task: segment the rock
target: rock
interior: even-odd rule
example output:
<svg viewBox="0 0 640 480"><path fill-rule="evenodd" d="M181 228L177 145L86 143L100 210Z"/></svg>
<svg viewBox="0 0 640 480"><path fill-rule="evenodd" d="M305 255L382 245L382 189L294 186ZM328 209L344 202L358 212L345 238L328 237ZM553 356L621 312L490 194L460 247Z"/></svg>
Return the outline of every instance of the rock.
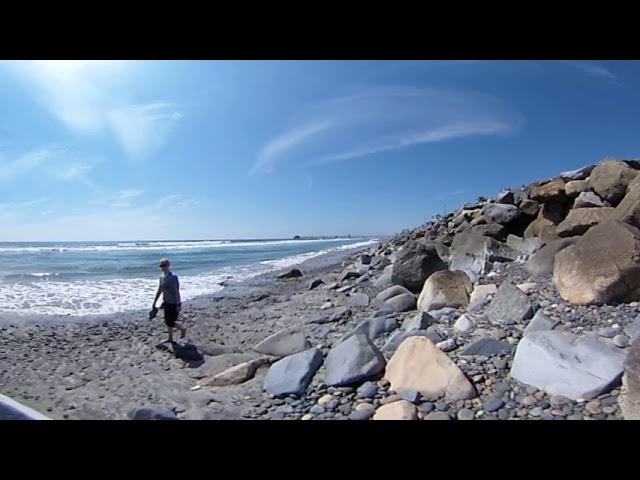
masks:
<svg viewBox="0 0 640 480"><path fill-rule="evenodd" d="M518 343L511 370L511 377L520 382L537 388L551 395L561 395L573 400L582 399L589 400L599 395L615 384L622 374L625 355L616 347L604 345L591 335L580 336L567 332L552 330L533 332L527 335Z"/></svg>
<svg viewBox="0 0 640 480"><path fill-rule="evenodd" d="M433 274L427 280L418 299L417 306L418 310L425 312L436 310L447 307L455 308L466 306L469 302L469 296L473 288L471 281L466 273L459 271L441 271Z"/></svg>
<svg viewBox="0 0 640 480"><path fill-rule="evenodd" d="M617 205L621 201L625 195L627 188L638 174L638 171L630 167L625 163L619 160L612 158L607 158L596 165L589 178L589 184L592 190L596 192L599 196L613 205Z"/></svg>
<svg viewBox="0 0 640 480"><path fill-rule="evenodd" d="M171 409L165 407L147 406L142 407L136 407L128 412L128 417L132 420L178 420L175 412Z"/></svg>
<svg viewBox="0 0 640 480"><path fill-rule="evenodd" d="M413 293L419 293L428 277L437 271L446 270L446 265L438 254L436 248L432 245L415 242L405 246L398 256L392 270L392 282L397 285L403 286Z"/></svg>
<svg viewBox="0 0 640 480"><path fill-rule="evenodd" d="M487 317L491 322L509 324L521 322L530 318L533 316L533 308L526 294L508 282L504 282L497 291L495 296L485 313Z"/></svg>
<svg viewBox="0 0 640 480"><path fill-rule="evenodd" d="M563 202L567 200L565 189L566 185L562 179L556 179L533 189L531 193L531 199L542 203Z"/></svg>
<svg viewBox="0 0 640 480"><path fill-rule="evenodd" d="M474 420L475 416L475 414L472 410L468 409L465 408L460 410L457 415L458 420L467 421Z"/></svg>
<svg viewBox="0 0 640 480"><path fill-rule="evenodd" d="M517 219L521 214L520 210L515 205L489 203L485 205L482 210L482 215L486 217L493 223L501 225L506 225Z"/></svg>
<svg viewBox="0 0 640 480"><path fill-rule="evenodd" d="M573 245L564 249L556 254L554 265L553 281L560 296L565 300L577 305L600 305L616 301L628 302L640 300L640 263L636 259L640 258L640 230L630 225L614 220L610 220L594 226ZM595 283L594 278L599 279Z"/></svg>
<svg viewBox="0 0 640 480"><path fill-rule="evenodd" d="M541 209L540 203L530 199L526 199L520 204L520 208L521 212L529 217L536 217Z"/></svg>
<svg viewBox="0 0 640 480"><path fill-rule="evenodd" d="M590 189L589 182L584 180L574 180L576 181L571 181L567 183L565 187L565 191L566 195L570 198L574 198L578 197L581 193L585 192L589 192Z"/></svg>
<svg viewBox="0 0 640 480"><path fill-rule="evenodd" d="M391 336L382 348L381 352L395 352L401 343L406 339L410 337L416 336L428 338L430 340L435 344L442 342L443 340L437 332L432 330L409 330L411 331L397 332L392 336Z"/></svg>
<svg viewBox="0 0 640 480"><path fill-rule="evenodd" d="M354 335L361 334L365 335L372 340L386 333L393 331L399 327L398 321L394 318L375 317L365 320L352 331L345 335L341 340L341 342Z"/></svg>
<svg viewBox="0 0 640 480"><path fill-rule="evenodd" d="M342 274L340 278L342 282L352 279L356 279L360 277L361 275L358 271L352 270L345 270Z"/></svg>
<svg viewBox="0 0 640 480"><path fill-rule="evenodd" d="M575 199L573 207L574 209L591 208L611 207L610 203L603 200L596 194L592 192L583 192Z"/></svg>
<svg viewBox="0 0 640 480"><path fill-rule="evenodd" d="M309 290L312 290L325 283L320 279L315 279L310 283Z"/></svg>
<svg viewBox="0 0 640 480"><path fill-rule="evenodd" d="M444 352L449 352L454 350L458 347L456 341L452 339L448 339L448 340L443 341L436 344L437 348Z"/></svg>
<svg viewBox="0 0 640 480"><path fill-rule="evenodd" d="M372 416L374 414L374 410L373 409L369 410L368 409L366 410L357 410L352 412L348 415L349 420L356 421L362 421L369 420Z"/></svg>
<svg viewBox="0 0 640 480"><path fill-rule="evenodd" d="M305 333L298 327L292 327L280 331L270 336L254 347L255 351L266 355L270 355L278 357L285 357L311 348L311 344L306 337Z"/></svg>
<svg viewBox="0 0 640 480"><path fill-rule="evenodd" d="M635 342L636 339L640 338L640 313L633 321L624 328L624 332L630 337L630 342Z"/></svg>
<svg viewBox="0 0 640 480"><path fill-rule="evenodd" d="M640 176L637 176L630 184L626 194L620 203L615 209L612 218L629 224L638 228L640 228Z"/></svg>
<svg viewBox="0 0 640 480"><path fill-rule="evenodd" d="M538 331L544 331L553 330L559 322L553 320L546 315L544 313L541 309L534 316L530 323L525 329L523 333L523 337L531 333Z"/></svg>
<svg viewBox="0 0 640 480"><path fill-rule="evenodd" d="M358 398L373 399L378 393L378 389L377 385L372 382L366 382L358 388L356 393Z"/></svg>
<svg viewBox="0 0 640 480"><path fill-rule="evenodd" d="M452 257L450 263L450 267L452 271L462 271L466 273L473 282L477 282L481 275L488 273L491 269L491 264L484 258L464 253L455 253Z"/></svg>
<svg viewBox="0 0 640 480"><path fill-rule="evenodd" d="M556 226L564 220L567 212L567 206L562 203L544 203L538 213L536 220L530 224L525 233L525 238L538 237L545 243L555 240L555 232Z"/></svg>
<svg viewBox="0 0 640 480"><path fill-rule="evenodd" d="M620 348L628 348L630 345L630 338L625 335L617 334L619 335L617 335L613 337L613 341L614 345Z"/></svg>
<svg viewBox="0 0 640 480"><path fill-rule="evenodd" d="M351 306L358 307L365 307L369 306L370 300L369 296L363 293L355 293L350 296L349 303Z"/></svg>
<svg viewBox="0 0 640 480"><path fill-rule="evenodd" d="M569 246L574 245L578 240L577 236L573 238L563 238L552 242L546 245L531 257L523 266L524 270L533 278L541 278L553 274L554 263L555 257L558 252Z"/></svg>
<svg viewBox="0 0 640 480"><path fill-rule="evenodd" d="M373 282L374 287L378 289L384 289L389 287L393 285L392 278L392 273L384 273L379 277L375 280Z"/></svg>
<svg viewBox="0 0 640 480"><path fill-rule="evenodd" d="M606 338L613 338L618 332L618 330L614 328L610 327L605 327L607 328L602 329L598 332L599 336Z"/></svg>
<svg viewBox="0 0 640 480"><path fill-rule="evenodd" d="M404 293L391 298L385 302L385 305L393 309L393 311L397 313L409 311L416 309L416 297L411 293Z"/></svg>
<svg viewBox="0 0 640 480"><path fill-rule="evenodd" d="M421 397L420 392L413 390L407 390L400 392L400 396L405 400L415 405L419 404L420 402Z"/></svg>
<svg viewBox="0 0 640 480"><path fill-rule="evenodd" d="M466 315L462 315L455 323L453 327L457 333L464 334L469 332L474 329L475 326L472 320L467 317Z"/></svg>
<svg viewBox="0 0 640 480"><path fill-rule="evenodd" d="M402 325L402 329L406 331L417 330L425 330L436 321L431 315L426 312L420 312L412 317L405 319Z"/></svg>
<svg viewBox="0 0 640 480"><path fill-rule="evenodd" d="M403 341L388 363L384 376L390 383L390 389L395 391L416 390L427 400L437 400L442 395L449 401L464 400L474 398L477 394L476 390L463 373L449 358L446 354L440 351L431 340L420 336L413 336Z"/></svg>
<svg viewBox="0 0 640 480"><path fill-rule="evenodd" d="M481 299L484 300L491 295L495 295L498 289L497 285L493 284L489 284L485 285L477 285L473 290L470 296L470 303Z"/></svg>
<svg viewBox="0 0 640 480"><path fill-rule="evenodd" d="M302 396L306 390L313 377L322 364L323 354L319 349L313 348L283 358L272 365L269 369L264 379L263 387L266 392L280 398L290 395Z"/></svg>
<svg viewBox="0 0 640 480"><path fill-rule="evenodd" d="M411 403L405 400L399 400L399 401L384 405L378 408L373 417L373 420L417 420L417 412L415 406Z"/></svg>
<svg viewBox="0 0 640 480"><path fill-rule="evenodd" d="M356 334L335 346L330 350L325 360L325 385L336 387L356 385L366 380L374 378L384 370L386 362L385 358L375 345L366 335Z"/></svg>
<svg viewBox="0 0 640 480"><path fill-rule="evenodd" d="M234 385L242 383L253 378L256 372L260 367L272 363L274 359L266 357L251 360L232 367L214 376L200 380L196 384L196 386L221 386Z"/></svg>
<svg viewBox="0 0 640 480"><path fill-rule="evenodd" d="M556 228L556 233L561 237L569 237L578 235L582 235L594 226L611 218L615 209L611 208L604 207L600 208L582 208L571 210L568 215Z"/></svg>
<svg viewBox="0 0 640 480"><path fill-rule="evenodd" d="M543 247L542 241L538 238L532 238L526 239L510 234L506 240L507 245L513 249L525 255L530 256L534 254L538 251Z"/></svg>
<svg viewBox="0 0 640 480"><path fill-rule="evenodd" d="M490 262L503 261L515 261L518 257L518 252L514 250L505 243L499 242L492 238L466 232L462 232L454 237L451 247L449 270L454 271L458 270L466 273L473 282L477 281L480 275L490 271Z"/></svg>
<svg viewBox="0 0 640 480"><path fill-rule="evenodd" d="M502 399L494 397L490 397L484 404L484 410L490 413L500 410L504 405L504 401Z"/></svg>
<svg viewBox="0 0 640 480"><path fill-rule="evenodd" d="M621 411L622 415L625 420L640 420L640 340L636 340L632 345L626 358L623 366L624 370L624 374L622 379L623 385L619 401Z"/></svg>
<svg viewBox="0 0 640 480"><path fill-rule="evenodd" d="M509 352L513 349L513 345L490 338L481 338L469 346L457 355L461 356L480 355L487 356L491 356L505 352Z"/></svg>
<svg viewBox="0 0 640 480"><path fill-rule="evenodd" d="M205 355L213 357L222 355L239 353L240 351L236 346L219 345L214 343L210 343L208 344L199 344L197 347L198 351Z"/></svg>
<svg viewBox="0 0 640 480"><path fill-rule="evenodd" d="M403 287L398 285L394 285L384 290L376 295L376 302L380 305L385 305L386 301L394 297L404 294L412 294L407 289Z"/></svg>
<svg viewBox="0 0 640 480"><path fill-rule="evenodd" d="M573 171L563 172L560 176L563 180L568 181L575 181L587 179L595 167L595 165L590 165Z"/></svg>
<svg viewBox="0 0 640 480"><path fill-rule="evenodd" d="M289 271L278 276L278 278L283 279L296 278L301 277L303 276L302 272L299 269L295 268Z"/></svg>
<svg viewBox="0 0 640 480"><path fill-rule="evenodd" d="M424 420L435 421L442 421L451 420L451 418L449 414L445 412L433 412L425 416Z"/></svg>
<svg viewBox="0 0 640 480"><path fill-rule="evenodd" d="M513 192L509 190L503 190L497 195L496 199L498 203L514 205L515 203L515 197Z"/></svg>
<svg viewBox="0 0 640 480"><path fill-rule="evenodd" d="M538 285L536 283L532 282L526 282L528 283L524 283L516 285L516 287L524 293L527 294L533 292L537 289Z"/></svg>
<svg viewBox="0 0 640 480"><path fill-rule="evenodd" d="M499 241L504 241L508 233L508 229L502 225L496 224L488 224L484 225L477 225L470 228L470 233L477 234L493 238Z"/></svg>

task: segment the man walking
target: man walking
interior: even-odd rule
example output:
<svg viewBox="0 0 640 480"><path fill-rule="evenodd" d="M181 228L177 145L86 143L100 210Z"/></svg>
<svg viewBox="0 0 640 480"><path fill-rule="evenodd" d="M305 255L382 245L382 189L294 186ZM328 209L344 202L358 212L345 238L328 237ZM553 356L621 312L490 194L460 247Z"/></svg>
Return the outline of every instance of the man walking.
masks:
<svg viewBox="0 0 640 480"><path fill-rule="evenodd" d="M168 259L164 258L160 261L160 267L163 273L159 281L159 286L151 309L155 309L157 301L161 294L163 295L163 303L161 308L164 310L164 317L168 330L168 338L167 342L173 343L173 329L176 328L181 332L181 338L184 338L186 334L186 328L177 322L181 307L180 290L178 277L171 272L170 267L170 263Z"/></svg>

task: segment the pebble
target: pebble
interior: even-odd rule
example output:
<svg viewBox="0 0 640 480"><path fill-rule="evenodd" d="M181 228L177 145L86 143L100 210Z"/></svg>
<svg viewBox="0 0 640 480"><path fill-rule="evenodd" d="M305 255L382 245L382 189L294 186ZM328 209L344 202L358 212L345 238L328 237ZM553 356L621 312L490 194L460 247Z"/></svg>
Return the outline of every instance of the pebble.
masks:
<svg viewBox="0 0 640 480"><path fill-rule="evenodd" d="M521 403L526 406L532 406L536 404L537 403L537 399L535 397L531 396L527 396L522 399Z"/></svg>
<svg viewBox="0 0 640 480"><path fill-rule="evenodd" d="M548 412L544 412L543 414L542 412L541 419L544 420L554 420L554 415Z"/></svg>
<svg viewBox="0 0 640 480"><path fill-rule="evenodd" d="M500 409L498 412L498 418L501 420L505 420L509 419L510 415L509 411L506 409Z"/></svg>
<svg viewBox="0 0 640 480"><path fill-rule="evenodd" d="M549 400L551 405L556 406L562 406L566 405L570 403L569 399L563 396L557 395L553 396L551 396Z"/></svg>
<svg viewBox="0 0 640 480"><path fill-rule="evenodd" d="M436 409L441 412L445 412L449 410L450 406L449 404L442 402L440 402L436 404Z"/></svg>
<svg viewBox="0 0 640 480"><path fill-rule="evenodd" d="M601 337L608 338L613 338L618 334L618 330L613 328L614 327L605 327L598 332Z"/></svg>
<svg viewBox="0 0 640 480"><path fill-rule="evenodd" d="M535 407L528 413L533 417L539 417L542 415L543 409L540 407Z"/></svg>
<svg viewBox="0 0 640 480"><path fill-rule="evenodd" d="M617 410L617 408L613 406L609 405L602 407L602 409L603 413L608 414L612 414L616 412Z"/></svg>
<svg viewBox="0 0 640 480"><path fill-rule="evenodd" d="M375 411L375 407L372 405L368 403L361 403L357 405L355 409L357 411Z"/></svg>
<svg viewBox="0 0 640 480"><path fill-rule="evenodd" d="M595 415L602 413L602 411L600 408L600 402L596 400L597 401L592 401L587 403L585 407L585 410L590 413L590 414Z"/></svg>
<svg viewBox="0 0 640 480"><path fill-rule="evenodd" d="M457 416L458 420L464 420L462 421L470 420L474 420L475 416L474 412L472 410L468 409L463 409L458 412Z"/></svg>
<svg viewBox="0 0 640 480"><path fill-rule="evenodd" d="M308 411L312 414L313 414L317 415L322 414L325 412L325 408L319 405L315 405Z"/></svg>
<svg viewBox="0 0 640 480"><path fill-rule="evenodd" d="M555 416L559 416L562 417L566 416L564 410L557 409L553 409L552 411L551 409L551 414Z"/></svg>
<svg viewBox="0 0 640 480"><path fill-rule="evenodd" d="M580 414L572 414L567 417L567 420L583 420L583 416Z"/></svg>
<svg viewBox="0 0 640 480"><path fill-rule="evenodd" d="M374 411L375 410L372 409L368 410L356 410L354 411L348 416L349 420L360 421L369 420L373 415Z"/></svg>
<svg viewBox="0 0 640 480"><path fill-rule="evenodd" d="M396 402L397 401L402 400L401 396L397 394L394 394L384 398L380 401L381 405L385 405Z"/></svg>
<svg viewBox="0 0 640 480"><path fill-rule="evenodd" d="M361 386L357 391L357 396L360 398L374 398L378 393L378 388L373 382L367 382Z"/></svg>
<svg viewBox="0 0 640 480"><path fill-rule="evenodd" d="M427 414L431 412L435 409L435 405L431 402L425 402L422 406L422 411Z"/></svg>
<svg viewBox="0 0 640 480"><path fill-rule="evenodd" d="M449 352L454 350L458 347L454 339L449 339L442 342L437 343L436 346L438 348L442 351L445 352Z"/></svg>
<svg viewBox="0 0 640 480"><path fill-rule="evenodd" d="M305 420L304 421L313 419L313 415L311 414L305 414L301 419L301 420Z"/></svg>
<svg viewBox="0 0 640 480"><path fill-rule="evenodd" d="M503 359L495 359L494 362L495 367L499 370L503 370L507 369L507 361Z"/></svg>
<svg viewBox="0 0 640 480"><path fill-rule="evenodd" d="M415 390L406 390L408 391L404 391L400 394L403 399L414 404L418 404L420 401L421 396L420 392L419 392Z"/></svg>
<svg viewBox="0 0 640 480"><path fill-rule="evenodd" d="M318 400L317 404L321 407L325 409L327 408L331 401L335 400L334 399L333 395L329 394L323 396Z"/></svg>
<svg viewBox="0 0 640 480"><path fill-rule="evenodd" d="M490 398L485 402L483 406L486 411L491 413L500 410L504 405L504 403L502 399L494 397L493 397L491 398Z"/></svg>
<svg viewBox="0 0 640 480"><path fill-rule="evenodd" d="M434 412L429 414L423 419L426 420L451 420L451 418L448 413L444 412Z"/></svg>
<svg viewBox="0 0 640 480"><path fill-rule="evenodd" d="M613 340L614 345L615 345L620 348L625 348L629 347L630 343L630 339L629 337L625 335L619 334L614 337Z"/></svg>

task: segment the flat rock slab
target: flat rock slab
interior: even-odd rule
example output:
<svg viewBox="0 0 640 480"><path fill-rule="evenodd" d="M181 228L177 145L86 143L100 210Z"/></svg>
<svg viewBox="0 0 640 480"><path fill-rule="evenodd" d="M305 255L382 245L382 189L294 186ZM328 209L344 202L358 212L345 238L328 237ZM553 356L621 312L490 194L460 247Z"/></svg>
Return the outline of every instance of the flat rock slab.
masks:
<svg viewBox="0 0 640 480"><path fill-rule="evenodd" d="M417 300L414 294L409 293L405 293L391 298L385 302L385 305L393 309L394 312L399 313L414 310L416 310Z"/></svg>
<svg viewBox="0 0 640 480"><path fill-rule="evenodd" d="M215 376L203 379L197 382L196 386L223 386L239 384L243 383L253 378L257 370L263 366L273 362L276 359L267 357L262 357L234 366Z"/></svg>
<svg viewBox="0 0 640 480"><path fill-rule="evenodd" d="M330 350L325 360L325 379L324 383L328 386L336 387L358 385L367 380L374 378L384 370L386 364L386 360L378 348L366 335L356 334L339 343Z"/></svg>
<svg viewBox="0 0 640 480"><path fill-rule="evenodd" d="M516 287L508 282L504 282L499 288L492 301L486 311L486 315L489 320L494 323L512 324L521 322L533 316L533 308L526 294Z"/></svg>
<svg viewBox="0 0 640 480"><path fill-rule="evenodd" d="M526 328L523 333L523 336L525 336L532 332L553 330L559 322L553 320L544 314L542 310L539 310L535 315Z"/></svg>
<svg viewBox="0 0 640 480"><path fill-rule="evenodd" d="M491 356L507 352L513 350L514 346L505 342L490 338L481 338L469 346L459 353L460 356L467 356L476 355Z"/></svg>
<svg viewBox="0 0 640 480"><path fill-rule="evenodd" d="M430 340L435 344L439 343L443 341L442 337L434 330L411 330L407 331L401 331L397 332L389 338L381 350L383 352L395 352L402 342L406 339L410 337L416 336L428 338Z"/></svg>
<svg viewBox="0 0 640 480"><path fill-rule="evenodd" d="M287 328L272 335L264 340L254 347L255 351L266 355L270 355L278 357L285 357L311 348L311 345L303 331L297 327Z"/></svg>
<svg viewBox="0 0 640 480"><path fill-rule="evenodd" d="M313 348L302 352L288 356L278 361L271 366L264 379L263 387L265 391L279 398L285 397L292 394L298 396L302 396L306 390L313 377L322 364L323 358L322 352L319 349Z"/></svg>
<svg viewBox="0 0 640 480"><path fill-rule="evenodd" d="M580 336L567 332L553 330L530 333L521 340L516 350L511 371L511 377L520 382L537 388L551 395L560 395L574 400L581 399L589 400L605 392L619 380L623 372L623 366L626 355L616 347L605 345L597 340L597 336L587 335Z"/></svg>

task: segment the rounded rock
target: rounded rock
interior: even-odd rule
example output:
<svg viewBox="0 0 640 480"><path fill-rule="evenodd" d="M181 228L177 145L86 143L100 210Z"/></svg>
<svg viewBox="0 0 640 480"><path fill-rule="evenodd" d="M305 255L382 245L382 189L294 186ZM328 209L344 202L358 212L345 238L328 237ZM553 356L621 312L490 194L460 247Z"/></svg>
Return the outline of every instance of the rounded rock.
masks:
<svg viewBox="0 0 640 480"><path fill-rule="evenodd" d="M472 410L468 409L464 409L460 410L457 415L458 420L459 420L465 421L474 420L475 416L474 412Z"/></svg>
<svg viewBox="0 0 640 480"><path fill-rule="evenodd" d="M626 348L630 346L630 339L629 337L625 335L619 334L614 337L613 340L614 345L618 347L619 348Z"/></svg>

